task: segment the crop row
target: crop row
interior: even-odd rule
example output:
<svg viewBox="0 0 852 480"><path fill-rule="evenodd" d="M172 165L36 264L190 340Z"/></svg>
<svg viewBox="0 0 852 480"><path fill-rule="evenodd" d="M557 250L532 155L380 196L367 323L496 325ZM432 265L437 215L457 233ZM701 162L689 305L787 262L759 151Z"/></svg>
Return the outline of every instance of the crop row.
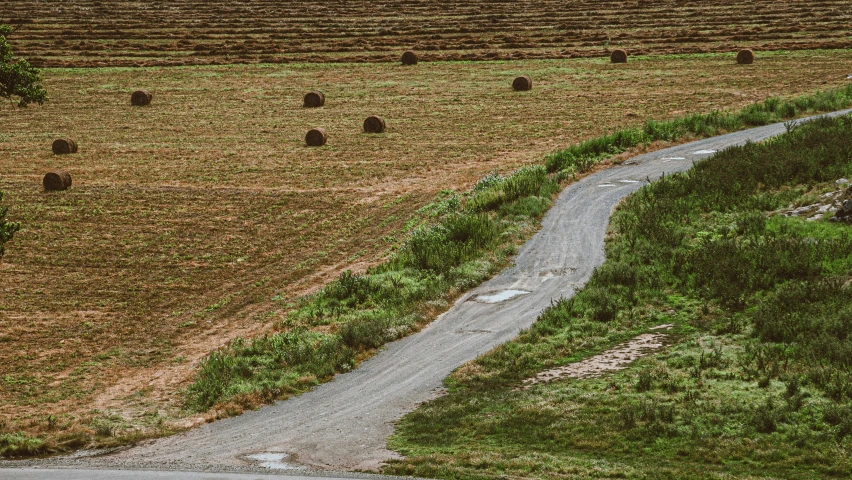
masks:
<svg viewBox="0 0 852 480"><path fill-rule="evenodd" d="M745 1L691 3L655 1L627 1L607 2L542 0L534 2L455 1L445 2L402 0L379 2L332 1L318 5L310 2L238 1L212 5L208 2L168 0L155 5L124 1L109 2L75 1L55 3L26 0L10 0L0 20L18 28L13 38L21 52L39 66L208 64L224 60L242 62L273 61L394 61L403 48L429 52L435 60L538 58L606 55L611 47L627 48L633 53L686 53L728 51L741 47L772 49L842 48L852 45L847 29L852 17L846 1L799 2Z"/></svg>

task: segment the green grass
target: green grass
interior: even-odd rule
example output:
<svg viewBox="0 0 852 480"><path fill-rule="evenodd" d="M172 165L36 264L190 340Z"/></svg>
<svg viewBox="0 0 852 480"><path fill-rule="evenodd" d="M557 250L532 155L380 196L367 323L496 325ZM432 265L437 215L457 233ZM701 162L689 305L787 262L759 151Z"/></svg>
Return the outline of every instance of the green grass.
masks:
<svg viewBox="0 0 852 480"><path fill-rule="evenodd" d="M5 457L24 457L37 455L46 453L48 450L43 440L26 434L22 432L17 432L13 433L6 433L0 434L0 458Z"/></svg>
<svg viewBox="0 0 852 480"><path fill-rule="evenodd" d="M626 199L612 218L606 261L593 275L586 287L573 297L553 303L532 327L514 339L460 368L446 382L451 394L427 403L402 419L388 445L408 458L390 463L385 472L454 479L498 477L570 478L848 478L852 473L852 292L852 237L848 225L794 218L766 217L766 213L794 202L814 190L830 188L836 178L852 175L852 117L818 120L765 143L727 149L689 171L660 179ZM595 379L557 381L517 391L522 381L541 371L586 358L661 323L674 323L670 347L634 363L627 369Z"/></svg>
<svg viewBox="0 0 852 480"><path fill-rule="evenodd" d="M250 341L241 339L204 359L196 380L186 391L186 407L202 412L217 404L235 400L253 407L259 398L265 401L301 392L339 372L346 371L375 349L415 331L434 317L457 294L484 281L505 265L508 257L534 229L564 181L592 168L595 164L626 149L656 140L673 140L743 128L755 124L758 115L766 122L807 111L834 110L850 105L852 86L785 102L773 99L747 108L737 114L711 113L660 123L648 122L642 131L624 130L547 156L545 165L524 167L507 176L492 174L481 179L472 190L460 196L448 190L419 213L427 222L407 225L408 240L390 259L360 276L347 271L316 295L301 299L280 326L283 332ZM623 306L623 300L614 300L606 289L592 285L577 301L579 307L590 313L595 322L613 320ZM297 363L283 358L278 337L294 338L326 348L336 354L301 357ZM608 276L638 275L618 265L603 267ZM317 340L315 329L322 331L322 340ZM630 292L636 288L631 284L622 287ZM597 326L588 332L594 340ZM656 272L643 272L639 274L656 276ZM796 105L792 111L784 105Z"/></svg>
<svg viewBox="0 0 852 480"><path fill-rule="evenodd" d="M521 168L509 176L492 175L467 195L465 206L455 193L447 192L419 212L429 220L422 225L411 225L408 239L388 261L361 275L346 271L317 294L301 300L282 323L283 332L248 341L239 338L222 351L213 353L204 359L195 382L188 387L186 404L191 409L204 411L216 404L233 400L251 406L259 399L265 401L302 392L340 372L350 370L360 357L389 342L407 335L432 319L435 313L446 308L452 297L482 282L504 266L508 257L535 227L537 219L548 209L559 186L541 167ZM500 200L484 204L478 200L483 191Z"/></svg>
<svg viewBox="0 0 852 480"><path fill-rule="evenodd" d="M655 141L673 141L683 139L708 137L746 128L771 124L791 119L806 113L842 110L852 104L852 85L842 89L834 90L789 100L771 98L761 103L756 103L736 113L714 112L707 114L698 114L662 122L648 120L641 129L628 129L618 131L612 134L588 140L570 148L558 151L546 157L545 162L548 172L564 171L572 173L585 171L603 159L608 158L640 145L649 144Z"/></svg>

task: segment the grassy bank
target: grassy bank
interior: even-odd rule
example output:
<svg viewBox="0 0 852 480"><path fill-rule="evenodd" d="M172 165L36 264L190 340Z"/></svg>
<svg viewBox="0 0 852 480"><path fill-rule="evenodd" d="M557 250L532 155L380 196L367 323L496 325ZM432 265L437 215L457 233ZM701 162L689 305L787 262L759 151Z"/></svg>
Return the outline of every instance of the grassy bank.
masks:
<svg viewBox="0 0 852 480"><path fill-rule="evenodd" d="M451 299L502 269L511 253L537 228L537 220L548 209L560 184L625 150L659 141L678 141L707 136L788 119L804 113L842 109L851 105L852 86L786 101L771 99L751 106L738 113L696 115L665 122L647 122L641 130L623 130L549 155L542 166L525 167L507 176L495 174L484 177L472 190L461 195L448 191L418 213L428 221L418 225L407 225L411 231L407 242L388 261L360 276L347 271L316 295L300 300L280 325L281 332L252 340L239 339L223 350L211 354L203 361L197 378L187 391L187 407L201 412L219 403L227 415L265 401L300 393L338 373L348 370L384 344L418 329L448 307Z"/></svg>
<svg viewBox="0 0 852 480"><path fill-rule="evenodd" d="M786 206L809 203L823 193L838 190L835 179L852 176L852 118L814 121L768 142L727 149L687 172L664 177L627 198L612 218L605 261L582 291L549 307L529 331L459 369L446 381L450 394L420 407L400 422L389 446L408 457L390 464L386 472L444 478L493 478L498 476L557 478L716 478L727 475L744 478L845 478L852 475L852 296L852 237L848 224L767 214ZM618 372L591 379L565 379L520 390L521 383L539 372L587 358L660 324L673 324L666 347Z"/></svg>

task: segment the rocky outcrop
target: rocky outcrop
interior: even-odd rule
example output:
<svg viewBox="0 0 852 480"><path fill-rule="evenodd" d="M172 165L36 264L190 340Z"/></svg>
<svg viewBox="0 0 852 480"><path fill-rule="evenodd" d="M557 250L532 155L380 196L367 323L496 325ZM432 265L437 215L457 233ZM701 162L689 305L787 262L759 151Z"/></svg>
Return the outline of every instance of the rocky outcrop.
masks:
<svg viewBox="0 0 852 480"><path fill-rule="evenodd" d="M840 179L835 182L841 189L832 192L828 192L820 195L818 202L811 204L797 207L791 206L774 212L770 215L781 215L787 217L802 217L810 221L818 220L826 218L831 213L835 214L829 218L829 221L847 223L852 224L852 187L849 180L845 179Z"/></svg>

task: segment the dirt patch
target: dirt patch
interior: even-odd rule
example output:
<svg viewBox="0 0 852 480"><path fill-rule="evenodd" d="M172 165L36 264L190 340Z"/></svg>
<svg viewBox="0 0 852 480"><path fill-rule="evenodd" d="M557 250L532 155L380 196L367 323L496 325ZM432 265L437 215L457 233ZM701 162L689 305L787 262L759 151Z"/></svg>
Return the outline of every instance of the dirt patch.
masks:
<svg viewBox="0 0 852 480"><path fill-rule="evenodd" d="M647 333L638 336L629 341L604 352L581 361L539 373L534 377L523 381L524 385L521 389L528 389L537 384L546 383L565 378L585 379L598 377L627 368L634 361L644 357L665 346L665 341L669 336L664 333ZM658 331L671 329L673 325L659 325L651 329Z"/></svg>

